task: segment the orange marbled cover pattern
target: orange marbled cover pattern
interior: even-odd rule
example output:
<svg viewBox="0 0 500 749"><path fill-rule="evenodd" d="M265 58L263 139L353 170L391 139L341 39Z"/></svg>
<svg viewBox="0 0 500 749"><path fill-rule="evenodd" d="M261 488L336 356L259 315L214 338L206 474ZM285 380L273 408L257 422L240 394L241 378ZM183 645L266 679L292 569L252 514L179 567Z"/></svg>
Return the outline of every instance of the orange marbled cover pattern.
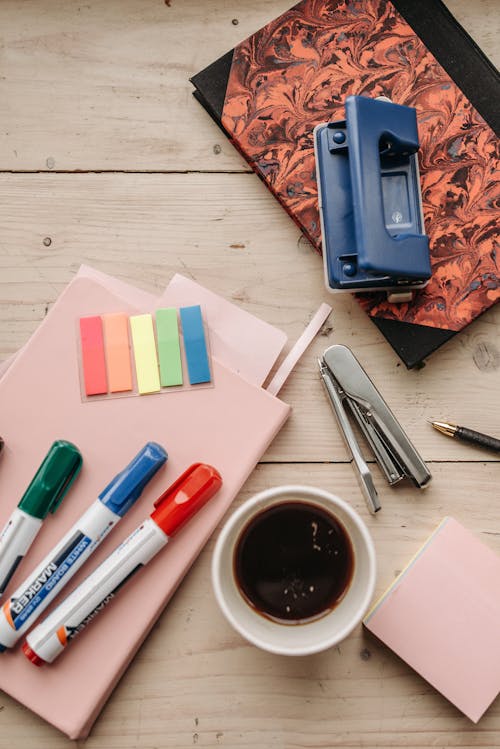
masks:
<svg viewBox="0 0 500 749"><path fill-rule="evenodd" d="M426 229L430 240L433 274L428 286L416 294L411 304L395 305L385 302L382 294L364 295L361 302L370 315L458 331L500 298L498 227L500 195L498 177L499 139L389 1L381 0L304 0L235 48L221 122L232 140L317 248L321 245L312 131L317 123L344 118L343 101L350 93L372 96L385 95L397 103L416 107L421 145L420 157L422 196Z"/></svg>

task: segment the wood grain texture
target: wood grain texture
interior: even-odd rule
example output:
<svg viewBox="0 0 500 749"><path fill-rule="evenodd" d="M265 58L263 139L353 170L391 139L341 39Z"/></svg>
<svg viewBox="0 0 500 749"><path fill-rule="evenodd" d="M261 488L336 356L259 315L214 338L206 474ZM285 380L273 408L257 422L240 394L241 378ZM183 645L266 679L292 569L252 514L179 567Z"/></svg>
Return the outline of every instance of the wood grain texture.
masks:
<svg viewBox="0 0 500 749"><path fill-rule="evenodd" d="M194 99L188 78L290 5L290 0L258 0L244 4L235 0L89 0L1 0L0 11L0 359L14 353L27 340L82 262L152 291L161 291L175 271L184 273L286 331L290 346L323 300L333 305L333 314L284 387L282 397L294 407L292 415L234 504L269 486L297 482L323 487L349 500L371 527L378 554L377 593L385 589L445 514L454 516L500 554L499 461L495 456L445 438L432 430L427 419L450 419L487 433L499 435L500 378L499 309L492 309L434 355L422 370L408 372L350 295L328 296L323 289L321 262L293 224ZM74 746L96 749L211 747L275 749L422 747L497 747L500 743L500 699L496 701L476 727L394 655L359 627L340 647L311 658L277 658L247 645L226 623L212 596L209 571L215 537L209 542L118 686L86 742L72 742L4 694L0 696L0 749L65 749ZM435 478L423 493L405 483L390 490L375 465L374 476L384 509L375 519L367 514L348 455L317 378L316 357L331 343L344 343L352 348L429 464ZM497 0L447 0L447 5L489 57L499 64L500 9Z"/></svg>
<svg viewBox="0 0 500 749"><path fill-rule="evenodd" d="M76 744L89 749L114 749L199 746L249 749L359 747L496 747L500 741L500 698L495 702L478 725L474 725L384 646L359 627L343 644L325 653L306 658L290 658L268 655L246 644L225 621L212 595L209 568L215 537L208 544L121 681L87 741ZM464 465L450 463L436 466L433 484L424 494L413 490L401 492L381 488L382 511L375 517L368 516L361 499L350 466L292 465L261 465L250 478L236 503L265 488L286 481L328 488L351 501L369 525L376 545L378 565L377 594L386 588L443 517L450 514L469 527L485 543L500 554L500 524L497 504L480 502L500 480L500 464ZM2 699L0 747L10 748L13 736L24 749L61 749L74 744L6 696Z"/></svg>
<svg viewBox="0 0 500 749"><path fill-rule="evenodd" d="M101 3L70 0L2 0L0 7L1 52L0 99L3 103L0 133L0 170L129 170L150 171L219 170L239 171L249 169L194 98L189 78L291 5L290 0L257 0L243 5L237 0L139 0L107 0ZM449 0L448 6L489 56L499 65L498 28L500 23L497 0Z"/></svg>
<svg viewBox="0 0 500 749"><path fill-rule="evenodd" d="M497 410L483 405L497 402L500 371L500 346L498 342L499 307L493 308L435 354L422 370L408 372L350 294L330 295L323 288L321 260L301 238L298 229L259 181L249 174L129 175L90 174L80 175L0 175L0 200L5 216L0 242L0 295L3 324L0 328L0 348L6 356L24 343L82 262L152 290L162 290L174 272L184 273L286 331L291 346L322 300L334 306L332 315L282 391L282 397L294 407L291 418L266 455L267 461L324 461L347 460L347 452L317 378L317 356L333 342L349 345L363 364L426 459L482 461L496 458L436 433L426 420L451 420L486 433L498 433ZM48 236L52 242L47 248L43 240Z"/></svg>

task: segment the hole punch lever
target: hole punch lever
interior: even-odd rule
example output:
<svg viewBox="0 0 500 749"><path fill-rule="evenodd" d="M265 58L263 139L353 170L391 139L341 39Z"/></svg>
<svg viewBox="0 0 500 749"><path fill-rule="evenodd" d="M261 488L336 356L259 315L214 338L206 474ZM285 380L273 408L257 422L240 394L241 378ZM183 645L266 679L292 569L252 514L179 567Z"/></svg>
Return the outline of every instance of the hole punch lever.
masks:
<svg viewBox="0 0 500 749"><path fill-rule="evenodd" d="M386 289L393 294L408 293L425 285L431 274L428 238L424 230L417 154L419 145L415 108L398 105L388 101L359 96L349 96L345 103L346 120L316 126L314 134L326 283L328 290L369 291Z"/></svg>

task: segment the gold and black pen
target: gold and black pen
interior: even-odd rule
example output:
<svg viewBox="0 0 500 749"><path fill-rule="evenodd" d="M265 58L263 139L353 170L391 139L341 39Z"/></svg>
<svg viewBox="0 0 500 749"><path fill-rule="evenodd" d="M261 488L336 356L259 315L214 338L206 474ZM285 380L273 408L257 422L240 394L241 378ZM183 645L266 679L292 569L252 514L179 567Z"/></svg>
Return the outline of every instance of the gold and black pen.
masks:
<svg viewBox="0 0 500 749"><path fill-rule="evenodd" d="M481 433L468 428L438 421L431 422L433 427L442 433L453 438L484 448L491 450L495 452L500 452L500 439L495 438Z"/></svg>

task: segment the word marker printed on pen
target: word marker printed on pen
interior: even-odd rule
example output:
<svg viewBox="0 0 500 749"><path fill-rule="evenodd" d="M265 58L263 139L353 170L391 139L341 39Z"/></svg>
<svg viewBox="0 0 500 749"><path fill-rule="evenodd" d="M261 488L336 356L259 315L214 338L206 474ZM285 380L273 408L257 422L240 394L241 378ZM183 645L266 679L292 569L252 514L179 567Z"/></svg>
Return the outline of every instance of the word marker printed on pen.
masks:
<svg viewBox="0 0 500 749"><path fill-rule="evenodd" d="M21 635L28 629L126 513L136 502L146 485L167 460L167 454L161 445L150 441L121 472L112 479L86 511L3 605L0 611L0 652L14 646Z"/></svg>
<svg viewBox="0 0 500 749"><path fill-rule="evenodd" d="M201 309L199 305L180 308L180 313L189 378L190 384L198 384L210 382L211 378Z"/></svg>
<svg viewBox="0 0 500 749"><path fill-rule="evenodd" d="M23 651L30 661L38 666L53 662L65 649L70 642L104 609L128 580L151 560L192 516L219 490L222 484L221 476L214 467L200 462L191 466L155 501L153 512L92 573L42 622L30 633L23 646Z"/></svg>
<svg viewBox="0 0 500 749"><path fill-rule="evenodd" d="M160 391L160 381L156 348L152 317L151 314L143 314L130 317L130 323L133 343L138 389L140 394L147 394Z"/></svg>

